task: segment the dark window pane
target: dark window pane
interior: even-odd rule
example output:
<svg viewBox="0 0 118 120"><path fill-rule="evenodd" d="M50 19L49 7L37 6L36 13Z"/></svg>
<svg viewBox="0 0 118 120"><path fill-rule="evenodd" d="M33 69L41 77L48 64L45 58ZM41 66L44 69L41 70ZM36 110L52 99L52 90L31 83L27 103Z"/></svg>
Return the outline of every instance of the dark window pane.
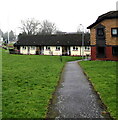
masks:
<svg viewBox="0 0 118 120"><path fill-rule="evenodd" d="M97 57L100 58L104 58L105 56L105 47L97 47Z"/></svg>
<svg viewBox="0 0 118 120"><path fill-rule="evenodd" d="M97 35L99 36L103 36L104 34L104 29L102 28L98 28L97 31Z"/></svg>
<svg viewBox="0 0 118 120"><path fill-rule="evenodd" d="M114 46L116 47L112 47L112 53L114 56L118 56L118 46Z"/></svg>

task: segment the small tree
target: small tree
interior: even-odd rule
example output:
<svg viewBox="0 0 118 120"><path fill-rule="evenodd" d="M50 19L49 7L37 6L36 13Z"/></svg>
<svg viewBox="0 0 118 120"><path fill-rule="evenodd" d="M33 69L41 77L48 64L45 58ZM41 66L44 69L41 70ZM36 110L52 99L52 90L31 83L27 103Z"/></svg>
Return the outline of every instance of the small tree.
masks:
<svg viewBox="0 0 118 120"><path fill-rule="evenodd" d="M0 36L3 37L3 33L1 29L0 30Z"/></svg>
<svg viewBox="0 0 118 120"><path fill-rule="evenodd" d="M13 41L15 38L14 32L11 30L9 33L9 41ZM3 33L3 38L4 40L8 40L8 32L4 32L6 33Z"/></svg>

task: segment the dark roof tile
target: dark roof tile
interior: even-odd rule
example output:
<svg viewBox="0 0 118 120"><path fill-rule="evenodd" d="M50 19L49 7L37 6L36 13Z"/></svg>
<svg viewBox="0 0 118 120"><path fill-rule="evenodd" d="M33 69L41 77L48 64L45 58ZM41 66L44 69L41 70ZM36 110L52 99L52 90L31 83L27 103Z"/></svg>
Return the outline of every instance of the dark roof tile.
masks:
<svg viewBox="0 0 118 120"><path fill-rule="evenodd" d="M87 29L90 29L100 22L106 19L109 19L118 18L118 11L112 11L108 12L104 14L99 16L98 18L94 23L87 27Z"/></svg>
<svg viewBox="0 0 118 120"><path fill-rule="evenodd" d="M63 35L59 34L61 35L25 35L25 36L23 35L19 36L19 39L15 45L21 46L25 45L23 46L27 45L25 46L31 46L35 45L33 46L37 45L38 47L38 45L43 46L48 46L46 45L53 46L60 46L58 45L63 46L68 46L73 45L77 46L75 45L81 46L82 44L82 35L80 34L61 34ZM89 34L85 34L84 40L84 44L86 45L90 45L89 39L90 41Z"/></svg>

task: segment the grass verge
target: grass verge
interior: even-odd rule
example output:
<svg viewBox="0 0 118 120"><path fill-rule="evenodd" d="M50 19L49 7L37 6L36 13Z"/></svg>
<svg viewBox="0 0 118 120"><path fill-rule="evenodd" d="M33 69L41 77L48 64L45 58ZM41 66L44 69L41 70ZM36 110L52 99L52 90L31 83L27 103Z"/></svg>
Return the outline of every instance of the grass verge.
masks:
<svg viewBox="0 0 118 120"><path fill-rule="evenodd" d="M108 112L110 112L110 113L113 118L117 118L118 116L116 114L116 109L117 111L116 106L116 62L112 61L81 61L83 62L79 62L79 63L82 67L92 83L94 87L100 96L103 102L107 107Z"/></svg>
<svg viewBox="0 0 118 120"><path fill-rule="evenodd" d="M3 98L2 96L3 103L2 101L3 118L45 118L47 111L49 102L52 97L52 93L54 92L58 82L60 74L64 65L67 61L71 61L76 60L81 58L77 57L62 56L62 61L61 63L60 56L49 56L29 55L12 55L8 54L8 51L3 50L2 59L3 60L2 65L3 65L2 70L2 84Z"/></svg>

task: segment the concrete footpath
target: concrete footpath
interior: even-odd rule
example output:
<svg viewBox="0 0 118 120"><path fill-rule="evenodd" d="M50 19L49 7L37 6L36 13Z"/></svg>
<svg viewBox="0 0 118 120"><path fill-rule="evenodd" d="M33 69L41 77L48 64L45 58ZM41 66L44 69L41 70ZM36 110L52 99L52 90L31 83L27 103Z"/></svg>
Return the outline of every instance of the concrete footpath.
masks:
<svg viewBox="0 0 118 120"><path fill-rule="evenodd" d="M66 64L61 77L61 81L53 97L53 99L51 104L49 108L49 112L48 113L47 118L84 118L104 118L103 114L102 114L105 109L101 103L95 92L93 91L92 87L88 81L82 70L77 61L73 61L75 62L69 62Z"/></svg>

